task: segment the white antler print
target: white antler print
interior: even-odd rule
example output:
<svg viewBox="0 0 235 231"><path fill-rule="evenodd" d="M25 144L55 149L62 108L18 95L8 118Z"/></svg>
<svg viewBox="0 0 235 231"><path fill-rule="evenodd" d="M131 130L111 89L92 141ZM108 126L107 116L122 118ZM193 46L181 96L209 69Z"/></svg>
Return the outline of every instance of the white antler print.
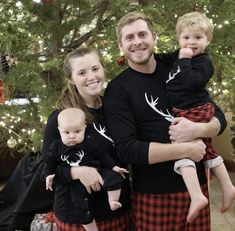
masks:
<svg viewBox="0 0 235 231"><path fill-rule="evenodd" d="M175 73L171 74L171 72L169 73L169 77L167 81L165 82L167 83L176 77L174 76L176 75L180 72L180 68L181 67L177 66L177 69Z"/></svg>
<svg viewBox="0 0 235 231"><path fill-rule="evenodd" d="M158 101L159 97L156 98L156 100L153 100L153 98L151 95L151 103L148 99L146 92L145 93L145 97L146 101L153 110L162 116L166 118L165 119L169 121L170 122L172 122L174 118L166 108L167 114L163 113L163 111L156 108L156 106L158 103Z"/></svg>
<svg viewBox="0 0 235 231"><path fill-rule="evenodd" d="M84 153L82 149L80 152L79 150L76 154L79 158L74 162L75 161L70 161L68 160L69 156L70 155L65 156L67 155L61 155L61 157L62 161L66 161L71 167L75 166L79 166L80 163L84 155Z"/></svg>
<svg viewBox="0 0 235 231"><path fill-rule="evenodd" d="M112 137L110 137L105 134L106 130L104 126L103 129L100 124L99 126L99 130L96 126L94 122L93 125L96 131L104 137L113 143L113 140L110 138Z"/></svg>
<svg viewBox="0 0 235 231"><path fill-rule="evenodd" d="M79 158L80 162L81 160L82 159L84 155L84 151L82 149L80 152L79 150L76 154Z"/></svg>
<svg viewBox="0 0 235 231"><path fill-rule="evenodd" d="M68 159L69 157L69 155L65 156L67 155L61 155L61 160L64 161L66 161L70 166L70 163Z"/></svg>

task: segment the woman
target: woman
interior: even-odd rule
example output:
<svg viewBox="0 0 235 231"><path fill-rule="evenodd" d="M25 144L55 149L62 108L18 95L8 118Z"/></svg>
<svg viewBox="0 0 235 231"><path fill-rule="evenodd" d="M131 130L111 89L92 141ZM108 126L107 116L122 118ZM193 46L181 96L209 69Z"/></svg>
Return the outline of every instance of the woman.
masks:
<svg viewBox="0 0 235 231"><path fill-rule="evenodd" d="M67 77L67 85L57 103L57 109L49 116L47 124L45 128L43 147L43 155L47 152L51 143L56 139L59 138L59 134L57 121L57 117L60 111L69 107L79 108L83 110L86 116L87 129L89 129L88 136L95 136L99 135L105 142L100 143L105 151L110 153L120 167L125 167L120 161L113 147L113 143L106 129L106 124L104 120L103 113L102 97L100 95L102 90L105 77L102 63L100 57L96 51L92 49L83 47L75 50L67 55L64 61L64 72ZM72 202L69 191L69 183L73 180L80 180L89 193L96 192L91 194L94 206L93 214L95 218L99 230L126 231L130 230L130 218L129 214L130 208L130 188L129 179L124 179L120 201L123 207L115 211L111 211L108 204L107 193L104 191L100 191L103 180L95 168L83 166L78 167L61 167L57 169L55 182L56 182L54 205L54 209L58 230L64 231L72 229L75 230L84 230L80 223L75 216L72 207Z"/></svg>

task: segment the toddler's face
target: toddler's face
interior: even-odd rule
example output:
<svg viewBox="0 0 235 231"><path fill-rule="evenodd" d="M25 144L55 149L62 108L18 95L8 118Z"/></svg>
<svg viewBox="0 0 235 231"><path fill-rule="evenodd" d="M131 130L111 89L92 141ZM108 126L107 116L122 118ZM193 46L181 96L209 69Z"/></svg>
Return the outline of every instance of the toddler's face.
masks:
<svg viewBox="0 0 235 231"><path fill-rule="evenodd" d="M201 29L192 27L186 27L188 28L184 28L179 36L178 40L181 48L191 48L193 52L193 56L199 55L200 54L204 52L206 48L210 41L208 39L207 35Z"/></svg>

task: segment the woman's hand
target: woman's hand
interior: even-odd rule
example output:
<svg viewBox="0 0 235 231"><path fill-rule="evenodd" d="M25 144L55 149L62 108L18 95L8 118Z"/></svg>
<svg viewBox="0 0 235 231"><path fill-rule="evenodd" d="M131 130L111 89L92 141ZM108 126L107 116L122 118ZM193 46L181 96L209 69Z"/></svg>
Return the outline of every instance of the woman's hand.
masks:
<svg viewBox="0 0 235 231"><path fill-rule="evenodd" d="M101 176L95 168L86 166L80 166L78 167L71 167L71 176L73 180L77 180L79 179L84 186L85 186L87 191L89 194L93 191L98 191L101 189L101 185L103 185L103 180Z"/></svg>
<svg viewBox="0 0 235 231"><path fill-rule="evenodd" d="M200 137L199 135L201 131L199 131L203 128L203 124L201 123L199 123L193 122L183 117L174 118L174 119L172 123L169 128L169 133L171 141L180 143L183 142L188 142Z"/></svg>

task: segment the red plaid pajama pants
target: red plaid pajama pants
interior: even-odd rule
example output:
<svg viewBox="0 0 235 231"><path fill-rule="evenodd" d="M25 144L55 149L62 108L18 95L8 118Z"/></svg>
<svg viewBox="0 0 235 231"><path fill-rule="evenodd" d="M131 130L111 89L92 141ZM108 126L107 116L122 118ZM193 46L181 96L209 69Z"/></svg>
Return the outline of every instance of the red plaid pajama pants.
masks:
<svg viewBox="0 0 235 231"><path fill-rule="evenodd" d="M206 123L210 121L214 115L215 109L213 104L211 103L206 103L206 104L190 109L185 110L177 109L174 108L173 111L175 117L184 117L194 122L201 122ZM212 145L212 139L210 138L204 138L203 141L206 145L206 153L203 160L210 160L215 158L219 156L218 155Z"/></svg>
<svg viewBox="0 0 235 231"><path fill-rule="evenodd" d="M126 212L119 216L120 217L115 218L105 221L97 222L97 224L99 231L131 231L131 216L130 211L126 211ZM59 219L55 217L55 221L57 226L57 230L60 231L85 231L85 230L81 225L71 224L65 223L59 220Z"/></svg>
<svg viewBox="0 0 235 231"><path fill-rule="evenodd" d="M134 217L133 221L135 226L133 230L136 231L210 231L210 210L209 205L201 210L197 218L191 223L186 222L189 207L191 200L188 192L179 192L181 193L161 194L146 194L134 193L133 198L133 209ZM204 195L208 197L208 192L207 183L201 187Z"/></svg>

